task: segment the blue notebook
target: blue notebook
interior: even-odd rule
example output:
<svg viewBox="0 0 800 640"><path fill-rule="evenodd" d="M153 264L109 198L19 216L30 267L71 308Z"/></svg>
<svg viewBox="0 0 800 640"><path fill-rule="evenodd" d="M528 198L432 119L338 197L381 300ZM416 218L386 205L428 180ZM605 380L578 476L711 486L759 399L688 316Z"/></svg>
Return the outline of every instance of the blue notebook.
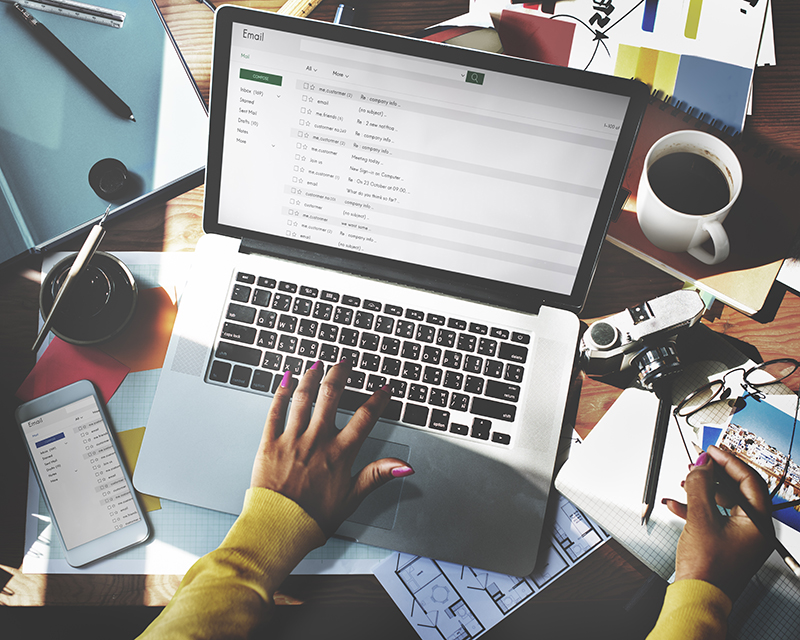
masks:
<svg viewBox="0 0 800 640"><path fill-rule="evenodd" d="M112 204L112 216L134 209L159 193L167 197L201 184L205 161L207 129L207 112L164 27L153 3L139 0L105 0L102 6L127 12L122 29L30 9L32 13L130 107L137 121L131 122L111 113L25 26L8 3L0 6L0 118L0 266L23 254L45 250L101 217L109 203L96 194L87 179L92 165L105 158L119 159L128 169L131 184L124 197Z"/></svg>

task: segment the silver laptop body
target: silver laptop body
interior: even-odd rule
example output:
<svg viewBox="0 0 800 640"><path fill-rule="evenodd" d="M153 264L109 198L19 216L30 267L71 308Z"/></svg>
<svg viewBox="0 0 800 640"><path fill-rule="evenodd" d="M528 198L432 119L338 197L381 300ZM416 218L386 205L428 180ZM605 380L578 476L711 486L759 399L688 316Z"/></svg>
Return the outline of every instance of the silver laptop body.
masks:
<svg viewBox="0 0 800 640"><path fill-rule="evenodd" d="M394 400L370 436L353 470L386 455L409 461L416 474L391 482L371 495L336 535L365 543L517 575L529 574L535 565L559 441L579 330L576 312L583 305L648 93L637 83L407 38L225 6L216 15L204 231L178 313L134 477L134 485L145 493L225 512L239 513L274 386L287 367L300 374L319 358L329 367L345 356L355 362L340 425L377 385L392 384Z"/></svg>

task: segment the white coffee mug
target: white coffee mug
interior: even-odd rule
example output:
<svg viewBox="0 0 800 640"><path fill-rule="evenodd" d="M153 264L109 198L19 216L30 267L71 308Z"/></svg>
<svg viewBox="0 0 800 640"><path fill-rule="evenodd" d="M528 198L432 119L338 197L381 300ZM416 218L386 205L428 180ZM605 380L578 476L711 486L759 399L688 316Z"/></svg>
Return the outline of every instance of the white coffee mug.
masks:
<svg viewBox="0 0 800 640"><path fill-rule="evenodd" d="M728 257L730 249L728 237L722 225L741 191L743 179L741 166L733 150L718 138L705 132L688 130L674 132L661 138L651 147L646 156L637 194L637 217L642 230L649 241L659 248L673 252L686 252L702 262L711 265L720 263ZM684 213L668 206L656 196L648 178L648 172L655 162L664 156L680 152L687 152L700 155L711 161L720 169L728 184L730 196L727 204L716 211L701 215ZM702 245L711 238L715 253L710 253Z"/></svg>

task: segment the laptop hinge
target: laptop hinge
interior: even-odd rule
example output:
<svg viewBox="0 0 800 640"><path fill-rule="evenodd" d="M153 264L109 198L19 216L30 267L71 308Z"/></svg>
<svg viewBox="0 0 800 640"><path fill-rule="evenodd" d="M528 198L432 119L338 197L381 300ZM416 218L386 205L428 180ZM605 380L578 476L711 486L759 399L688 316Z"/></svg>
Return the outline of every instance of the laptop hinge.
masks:
<svg viewBox="0 0 800 640"><path fill-rule="evenodd" d="M323 266L351 273L362 275L364 271L356 260L338 259L332 259L319 252L296 247L289 248L279 244L267 242L245 237L241 241L239 252L245 254L252 254L276 257L318 266Z"/></svg>
<svg viewBox="0 0 800 640"><path fill-rule="evenodd" d="M272 255L272 251L269 250L269 244L245 237L241 239L239 252L245 254L253 254Z"/></svg>
<svg viewBox="0 0 800 640"><path fill-rule="evenodd" d="M493 295L493 291L485 290L482 296L475 296L475 290L462 289L444 283L421 273L414 273L405 268L383 268L379 273L365 265L363 261L341 257L333 257L324 253L296 247L291 248L246 237L241 239L239 253L264 255L336 270L368 278L383 280L399 284L469 299L477 299L483 302L504 308L511 308L529 313L537 314L544 302L540 301L525 300L520 306L509 307L502 298Z"/></svg>

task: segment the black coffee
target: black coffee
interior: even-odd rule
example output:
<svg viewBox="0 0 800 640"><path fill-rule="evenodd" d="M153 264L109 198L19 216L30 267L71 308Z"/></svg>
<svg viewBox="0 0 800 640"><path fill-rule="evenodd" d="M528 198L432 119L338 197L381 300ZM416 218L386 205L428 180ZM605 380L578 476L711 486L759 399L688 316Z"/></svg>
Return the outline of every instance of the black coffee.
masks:
<svg viewBox="0 0 800 640"><path fill-rule="evenodd" d="M730 200L731 195L728 181L720 168L713 162L707 158L691 152L676 152L662 157L654 162L648 172L648 179L655 195L665 204L671 208L684 213L694 215L702 215L714 212L724 207Z"/></svg>

